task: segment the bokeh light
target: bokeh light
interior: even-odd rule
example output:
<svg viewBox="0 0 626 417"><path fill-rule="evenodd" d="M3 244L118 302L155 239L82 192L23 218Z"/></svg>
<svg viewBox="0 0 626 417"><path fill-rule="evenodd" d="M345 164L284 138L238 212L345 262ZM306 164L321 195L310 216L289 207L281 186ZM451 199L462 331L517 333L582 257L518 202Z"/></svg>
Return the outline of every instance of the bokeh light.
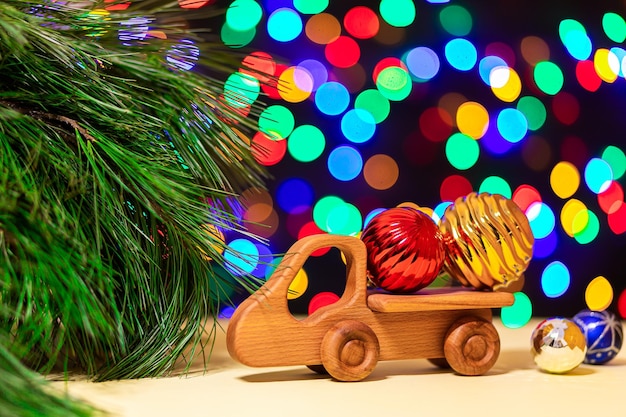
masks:
<svg viewBox="0 0 626 417"><path fill-rule="evenodd" d="M267 30L269 35L275 40L279 42L288 42L297 38L302 33L303 25L300 15L296 11L289 8L280 8L271 13L267 21Z"/></svg>
<svg viewBox="0 0 626 417"><path fill-rule="evenodd" d="M338 38L328 43L325 47L324 53L328 62L337 67L342 68L347 68L356 64L359 60L361 52L358 43L350 37L346 36L339 36Z"/></svg>
<svg viewBox="0 0 626 417"><path fill-rule="evenodd" d="M476 164L480 153L480 149L476 140L462 133L456 133L450 137L446 143L445 151L447 159L452 166L460 170L467 170Z"/></svg>
<svg viewBox="0 0 626 417"><path fill-rule="evenodd" d="M260 115L258 121L259 130L275 140L288 138L295 126L295 118L292 112L286 107L282 105L273 105L264 109Z"/></svg>
<svg viewBox="0 0 626 417"><path fill-rule="evenodd" d="M391 108L389 100L385 97L376 89L367 89L359 93L356 98L354 104L354 108L364 110L370 113L374 119L374 123L378 124L384 121L389 116Z"/></svg>
<svg viewBox="0 0 626 417"><path fill-rule="evenodd" d="M489 115L484 106L479 103L473 102L467 102L462 104L459 107L456 114L456 122L460 131L471 138L478 139L482 137L486 132L489 125Z"/></svg>
<svg viewBox="0 0 626 417"><path fill-rule="evenodd" d="M586 60L590 56L592 49L591 41L583 25L579 22L573 19L565 19L559 23L559 35L562 42L571 56L578 60Z"/></svg>
<svg viewBox="0 0 626 417"><path fill-rule="evenodd" d="M576 166L569 162L561 161L555 165L550 174L550 185L557 196L563 199L569 198L578 190L580 183L580 174Z"/></svg>
<svg viewBox="0 0 626 417"><path fill-rule="evenodd" d="M542 61L535 66L533 75L536 84L539 89L546 94L551 95L555 95L562 89L564 82L564 76L562 71L555 63L548 61Z"/></svg>
<svg viewBox="0 0 626 417"><path fill-rule="evenodd" d="M416 8L413 0L381 0L379 6L379 12L383 19L390 25L396 27L406 27L414 22L416 15Z"/></svg>
<svg viewBox="0 0 626 417"><path fill-rule="evenodd" d="M603 160L610 166L613 178L613 179L617 180L621 178L626 171L626 155L623 150L618 147L613 145L609 145L604 149L602 153L601 158Z"/></svg>
<svg viewBox="0 0 626 417"><path fill-rule="evenodd" d="M611 167L605 160L598 158L592 158L585 167L584 176L587 187L593 192L597 194L601 193L609 188L613 179L613 175Z"/></svg>
<svg viewBox="0 0 626 417"><path fill-rule="evenodd" d="M377 14L373 10L368 7L362 6L356 6L349 10L344 17L344 26L347 32L352 36L359 39L368 39L373 37L378 33L380 26Z"/></svg>
<svg viewBox="0 0 626 417"><path fill-rule="evenodd" d="M444 49L446 58L452 67L460 71L469 71L476 65L477 59L477 52L476 48L469 40L461 38L457 38L450 41L446 44Z"/></svg>
<svg viewBox="0 0 626 417"><path fill-rule="evenodd" d="M617 14L612 12L608 12L603 15L602 22L602 26L605 33L608 38L613 41L617 43L623 43L626 39L626 23L623 17Z"/></svg>
<svg viewBox="0 0 626 417"><path fill-rule="evenodd" d="M242 239L235 239L228 243L227 247L224 253L225 267L232 273L238 277L247 273L251 273L257 266L259 261L259 252L257 246L252 242L250 240L241 238Z"/></svg>
<svg viewBox="0 0 626 417"><path fill-rule="evenodd" d="M314 14L309 18L305 26L305 34L312 42L323 45L329 44L339 38L341 31L341 25L338 19L331 14L326 13Z"/></svg>
<svg viewBox="0 0 626 417"><path fill-rule="evenodd" d="M350 146L339 146L331 151L328 158L328 169L332 176L341 181L349 181L354 179L360 174L363 167L363 161L359 151Z"/></svg>
<svg viewBox="0 0 626 417"><path fill-rule="evenodd" d="M512 108L506 108L498 113L496 124L497 123L498 130L502 137L509 142L516 143L520 141L525 137L528 130L528 123L523 113L516 109Z"/></svg>
<svg viewBox="0 0 626 417"><path fill-rule="evenodd" d="M393 66L385 68L379 73L376 81L376 85L381 94L390 101L401 101L408 97L412 89L412 83L408 73L404 68Z"/></svg>
<svg viewBox="0 0 626 417"><path fill-rule="evenodd" d="M287 144L288 153L296 160L302 162L311 162L319 158L325 149L326 141L324 134L318 127L311 125L302 125L295 128L288 139Z"/></svg>
<svg viewBox="0 0 626 417"><path fill-rule="evenodd" d="M498 176L489 176L483 180L479 187L479 193L483 193L498 194L510 199L512 198L512 192L511 187L507 181L503 178Z"/></svg>
<svg viewBox="0 0 626 417"><path fill-rule="evenodd" d="M235 0L229 5L225 15L226 22L230 28L236 31L241 32L247 31L254 28L258 25L263 15L263 11L259 3L253 0Z"/></svg>
<svg viewBox="0 0 626 417"><path fill-rule="evenodd" d="M314 15L323 12L329 5L329 0L293 0L293 5L300 13L305 14L312 14Z"/></svg>
<svg viewBox="0 0 626 417"><path fill-rule="evenodd" d="M545 202L541 202L537 203L532 203L526 212L533 235L535 238L540 239L544 238L552 232L555 226L556 221L554 213L550 207Z"/></svg>
<svg viewBox="0 0 626 417"><path fill-rule="evenodd" d="M613 299L613 289L609 281L603 276L597 276L588 283L585 292L585 301L589 309L593 311L603 311L609 307Z"/></svg>
<svg viewBox="0 0 626 417"><path fill-rule="evenodd" d="M510 306L503 307L500 314L503 325L508 328L514 329L523 327L531 320L533 311L532 303L529 297L524 292L514 292L514 303Z"/></svg>
<svg viewBox="0 0 626 417"><path fill-rule="evenodd" d="M519 99L517 105L517 109L523 114L527 121L528 129L534 131L540 129L545 123L547 116L546 108L542 101L535 97L531 96L524 96Z"/></svg>
<svg viewBox="0 0 626 417"><path fill-rule="evenodd" d="M350 94L344 85L338 82L330 81L321 85L317 90L315 97L315 103L317 107L322 113L333 116L343 113L347 108L350 102Z"/></svg>
<svg viewBox="0 0 626 417"><path fill-rule="evenodd" d="M442 9L439 15L439 19L442 27L446 31L451 35L460 37L468 35L472 29L473 21L471 14L464 7L457 5L450 5Z"/></svg>
<svg viewBox="0 0 626 417"><path fill-rule="evenodd" d="M545 267L541 276L541 285L545 295L550 298L556 298L562 296L567 290L569 288L571 279L569 270L561 261L553 261Z"/></svg>
<svg viewBox="0 0 626 417"><path fill-rule="evenodd" d="M363 176L368 185L375 190L386 190L392 187L397 182L399 174L399 169L395 160L390 156L382 154L376 154L369 158L366 162L363 168Z"/></svg>
<svg viewBox="0 0 626 417"><path fill-rule="evenodd" d="M440 69L440 61L436 52L429 48L421 46L411 49L405 56L404 60L411 75L419 81L428 81L436 76Z"/></svg>
<svg viewBox="0 0 626 417"><path fill-rule="evenodd" d="M355 143L362 143L368 141L373 137L376 130L376 122L373 115L366 110L362 109L352 109L345 113L341 120L341 131L348 140Z"/></svg>
<svg viewBox="0 0 626 417"><path fill-rule="evenodd" d="M528 17L512 37L505 30L491 31L486 22L504 23L493 8L477 8L442 0L419 3L412 0L384 0L374 4L353 5L325 0L232 1L220 33L223 43L234 49L249 45L237 73L231 74L216 99L239 116L238 138L250 145L252 155L260 164L270 167L270 199L255 200L239 214L243 220L267 223L265 228L250 227L262 237L271 237L272 252L285 251L293 240L315 233L357 235L373 215L400 202L423 209L437 222L453 201L473 191L498 194L512 199L528 217L535 240L524 293L516 293L516 309L503 309L503 322L523 327L533 310L532 296L542 300L542 312L580 290L581 282L599 274L584 259L597 259L605 267L626 234L626 205L623 186L626 162L620 131L621 90L626 72L626 25L621 10L596 10L594 20L582 13L567 15L567 10L553 10L558 16L551 27L536 27ZM166 51L172 70L191 70L201 61L194 43L178 40ZM154 33L140 20L119 31L121 42L133 43L167 35ZM293 302L301 305L321 290L294 290ZM546 16L545 10L508 4L512 11ZM586 290L606 302L608 291L597 291L599 280ZM243 128L258 117L257 131L247 136ZM251 275L265 274L268 268L260 260ZM242 237L235 233L226 233L226 243ZM266 246L257 246L260 258L268 255ZM522 312L517 321L508 319L514 311ZM328 253L328 248L315 251L314 257ZM622 281L613 288L624 293ZM232 121L222 114L219 121ZM246 15L240 5L251 9Z"/></svg>

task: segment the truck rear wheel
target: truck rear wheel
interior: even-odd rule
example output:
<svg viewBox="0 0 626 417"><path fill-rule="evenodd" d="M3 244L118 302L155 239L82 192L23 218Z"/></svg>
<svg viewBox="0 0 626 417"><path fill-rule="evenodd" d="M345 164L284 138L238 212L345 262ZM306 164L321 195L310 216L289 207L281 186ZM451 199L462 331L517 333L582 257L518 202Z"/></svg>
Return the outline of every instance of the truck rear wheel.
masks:
<svg viewBox="0 0 626 417"><path fill-rule="evenodd" d="M378 361L380 349L378 339L370 327L361 322L353 320L347 320L338 323L329 329L322 340L321 349L321 357L323 366L330 375L339 381L359 381L367 377L374 369Z"/></svg>
<svg viewBox="0 0 626 417"><path fill-rule="evenodd" d="M484 319L477 317L465 317L456 321L448 330L444 344L444 350L445 358L453 370L460 374L472 376L485 374L496 363L500 350L500 342L498 333L492 323Z"/></svg>

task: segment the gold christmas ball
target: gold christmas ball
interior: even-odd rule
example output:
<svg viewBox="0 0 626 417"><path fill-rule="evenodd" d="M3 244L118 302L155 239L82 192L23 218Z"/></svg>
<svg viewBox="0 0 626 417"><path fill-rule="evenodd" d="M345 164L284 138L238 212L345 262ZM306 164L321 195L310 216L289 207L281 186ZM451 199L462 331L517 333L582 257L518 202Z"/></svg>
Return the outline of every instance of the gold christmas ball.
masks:
<svg viewBox="0 0 626 417"><path fill-rule="evenodd" d="M536 327L532 334L531 341L531 353L535 362L540 369L546 372L559 374L568 372L579 366L585 358L587 347L585 337L583 333L576 323L571 320L559 317L555 317L543 321Z"/></svg>
<svg viewBox="0 0 626 417"><path fill-rule="evenodd" d="M446 257L443 268L451 276L465 286L483 289L503 290L522 277L532 257L534 240L528 219L516 203L499 194L477 193L473 192L464 197L458 198L445 212L439 226L446 246Z"/></svg>

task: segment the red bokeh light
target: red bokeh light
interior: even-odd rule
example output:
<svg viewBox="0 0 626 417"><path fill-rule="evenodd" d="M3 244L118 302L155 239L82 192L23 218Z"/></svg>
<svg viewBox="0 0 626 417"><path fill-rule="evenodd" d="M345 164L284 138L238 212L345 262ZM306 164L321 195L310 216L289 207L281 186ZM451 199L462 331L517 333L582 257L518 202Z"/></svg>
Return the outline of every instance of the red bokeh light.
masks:
<svg viewBox="0 0 626 417"><path fill-rule="evenodd" d="M576 66L576 77L579 83L584 89L588 91L593 92L597 91L600 87L602 83L601 79L598 75L595 69L594 63L591 61L585 60L587 61L579 61Z"/></svg>
<svg viewBox="0 0 626 417"><path fill-rule="evenodd" d="M375 84L377 82L377 78L381 71L387 68L392 66L399 67L403 69L408 72L408 69L404 63L399 58L393 57L387 57L380 60L375 66L373 70L372 77Z"/></svg>
<svg viewBox="0 0 626 417"><path fill-rule="evenodd" d="M612 181L608 189L601 193L597 195L599 206L605 213L610 214L620 208L624 201L624 192L621 185L617 181Z"/></svg>
<svg viewBox="0 0 626 417"><path fill-rule="evenodd" d="M579 118L580 112L580 105L578 99L573 95L567 92L561 92L554 96L552 103L552 110L557 120L566 125L571 125Z"/></svg>
<svg viewBox="0 0 626 417"><path fill-rule="evenodd" d="M474 191L470 182L466 177L459 175L451 175L444 179L440 187L440 197L441 201L454 201L459 197L463 197Z"/></svg>
<svg viewBox="0 0 626 417"><path fill-rule="evenodd" d="M310 315L320 308L334 303L338 301L340 297L334 293L330 292L320 292L311 298L308 308L308 314Z"/></svg>
<svg viewBox="0 0 626 417"><path fill-rule="evenodd" d="M376 36L380 28L380 23L377 14L369 8L364 6L358 6L349 10L344 17L344 26L347 32L356 38L363 39L368 39Z"/></svg>
<svg viewBox="0 0 626 417"><path fill-rule="evenodd" d="M626 232L626 204L622 201L618 208L612 208L613 211L608 215L608 223L609 227L613 233L617 234L621 234Z"/></svg>
<svg viewBox="0 0 626 417"><path fill-rule="evenodd" d="M326 45L324 51L326 59L333 65L340 68L348 68L354 65L359 61L361 52L358 43L350 37L346 36L340 36L336 40Z"/></svg>
<svg viewBox="0 0 626 417"><path fill-rule="evenodd" d="M258 132L253 136L251 150L253 155L259 164L266 166L271 166L276 164L281 161L285 154L287 149L287 140L273 140L268 136L262 132Z"/></svg>
<svg viewBox="0 0 626 417"><path fill-rule="evenodd" d="M449 138L452 132L453 119L448 112L441 108L436 107L432 107L425 110L419 117L419 125L421 132L424 136L424 137L432 142L442 142Z"/></svg>
<svg viewBox="0 0 626 417"><path fill-rule="evenodd" d="M310 221L303 225L298 234L298 240L303 238L307 236L319 234L323 234L327 233L322 230L312 221ZM310 256L321 256L329 252L331 248L327 247L325 248L321 248L314 251Z"/></svg>
<svg viewBox="0 0 626 417"><path fill-rule="evenodd" d="M512 195L512 199L524 213L529 207L533 204L541 202L542 200L541 196L537 189L529 185L525 184L520 186L514 191Z"/></svg>

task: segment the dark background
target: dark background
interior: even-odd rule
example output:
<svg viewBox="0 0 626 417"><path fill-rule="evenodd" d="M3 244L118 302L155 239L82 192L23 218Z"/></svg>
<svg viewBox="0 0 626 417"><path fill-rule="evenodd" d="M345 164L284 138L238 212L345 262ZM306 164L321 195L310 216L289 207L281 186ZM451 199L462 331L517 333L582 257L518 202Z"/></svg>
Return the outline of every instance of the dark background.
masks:
<svg viewBox="0 0 626 417"><path fill-rule="evenodd" d="M550 169L563 158L562 142L572 134L583 139L587 148L587 159L598 157L606 146L613 145L626 149L624 122L626 118L626 81L622 78L611 84L604 83L594 94L584 90L575 79L576 61L567 54L558 34L559 23L566 18L576 19L584 25L593 43L593 49L616 46L602 31L602 16L610 10L626 17L626 1L531 1L461 0L448 3L464 6L472 14L473 26L467 38L477 47L479 61L484 55L484 47L493 42L506 42L516 53L516 70L522 79L522 95L532 95L542 99L548 111L547 123L537 132L550 143L552 151L548 168L542 171L530 170L520 155L522 144L502 156L494 156L483 150L476 166L462 173L450 166L445 157L443 143L434 144L424 140L424 147L436 157L431 164L417 164L406 157L404 146L407 135L418 131L417 120L423 110L435 106L444 93L456 92L491 109L500 109L509 105L497 99L480 79L477 69L462 73L451 68L442 56L443 47L452 37L443 30L437 18L443 6L416 0L417 16L413 24L403 30L403 41L391 47L371 40L358 41L362 49L360 63L366 71L367 81L362 89L375 87L371 79L371 70L380 59L389 56L401 57L403 53L416 46L427 46L436 51L442 61L440 71L432 81L416 86L408 99L392 103L390 116L378 126L375 138L359 146L364 162L371 154L384 153L393 156L401 171L398 181L390 190L375 191L360 176L346 184L334 179L326 169L326 158L333 148L346 142L339 129L338 119L322 115L309 99L302 103L291 104L269 99L266 104L284 104L294 112L296 125L308 123L318 126L326 134L326 149L317 161L305 165L294 160L287 154L280 163L269 168L274 178L267 185L272 196L281 180L294 176L306 178L314 187L316 200L332 193L356 205L364 215L377 206L392 207L402 202L413 201L422 206L435 207L439 202L439 184L450 174L462 174L476 187L487 175L497 175L507 180L513 189L522 184L530 184L539 190L543 199L553 210L557 218L559 244L552 256L532 261L527 271L524 291L533 302L533 314L539 316L563 315L572 316L585 306L584 294L587 284L596 276L603 275L611 282L616 299L626 287L626 237L614 235L609 229L606 216L598 206L596 196L587 189L583 182L574 197L584 202L600 219L600 235L591 243L583 246L566 236L560 227L558 216L564 202L552 192L549 182ZM550 98L535 91L529 77L532 71L519 52L520 40L529 35L541 37L550 47L550 60L558 65L566 76L563 90L576 96L580 105L580 117L573 125L565 126L551 117ZM326 256L308 259L306 267L309 277L309 288L303 296L290 302L293 312L305 312L311 296L321 291L343 292L344 268L337 251L333 250ZM269 39L263 27L269 14L265 13L253 42L244 49L266 51L284 63L296 63L303 59L314 58L324 62L323 48L309 41L303 33L293 42L282 44ZM571 283L567 292L559 298L547 298L541 289L540 278L544 267L555 259L563 262L571 271ZM285 231L284 219L286 214L276 207L281 223L270 241L273 252L285 252L295 240ZM379 1L340 1L334 0L325 12L332 13L341 21L348 10L357 5L368 6L377 12ZM578 163L581 175L585 166ZM618 181L624 187L624 178Z"/></svg>

